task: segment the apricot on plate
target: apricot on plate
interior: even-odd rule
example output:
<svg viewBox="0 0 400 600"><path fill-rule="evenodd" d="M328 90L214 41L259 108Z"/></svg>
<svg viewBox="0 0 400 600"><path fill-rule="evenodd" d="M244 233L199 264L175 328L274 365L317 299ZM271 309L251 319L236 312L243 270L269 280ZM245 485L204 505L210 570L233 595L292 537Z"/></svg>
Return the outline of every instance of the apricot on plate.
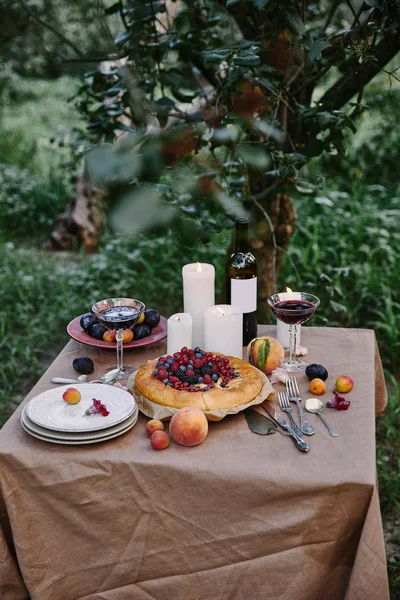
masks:
<svg viewBox="0 0 400 600"><path fill-rule="evenodd" d="M103 336L103 341L108 342L115 342L116 340L116 332L112 330L106 330Z"/></svg>
<svg viewBox="0 0 400 600"><path fill-rule="evenodd" d="M321 395L325 393L326 391L326 385L325 383L322 379L316 378L310 382L309 388L312 393L316 395Z"/></svg>
<svg viewBox="0 0 400 600"><path fill-rule="evenodd" d="M161 421L156 419L151 419L153 420L148 421L146 425L146 431L150 438L155 431L160 430L160 431L164 430L164 425Z"/></svg>
<svg viewBox="0 0 400 600"><path fill-rule="evenodd" d="M169 437L167 433L163 431L157 430L151 436L150 441L153 448L157 450L162 450L168 447L170 442Z"/></svg>
<svg viewBox="0 0 400 600"><path fill-rule="evenodd" d="M128 343L132 341L134 336L134 334L132 330L128 329L123 331L123 343Z"/></svg>
<svg viewBox="0 0 400 600"><path fill-rule="evenodd" d="M335 387L338 392L343 393L347 393L351 391L354 385L354 381L348 376L341 376L336 380L335 385Z"/></svg>
<svg viewBox="0 0 400 600"><path fill-rule="evenodd" d="M75 404L79 403L81 399L81 395L79 391L75 388L68 388L63 394L63 400L69 404Z"/></svg>
<svg viewBox="0 0 400 600"><path fill-rule="evenodd" d="M208 431L208 422L203 412L199 408L186 407L181 409L172 416L169 426L169 432L174 441L183 446L194 446L203 442L207 435Z"/></svg>

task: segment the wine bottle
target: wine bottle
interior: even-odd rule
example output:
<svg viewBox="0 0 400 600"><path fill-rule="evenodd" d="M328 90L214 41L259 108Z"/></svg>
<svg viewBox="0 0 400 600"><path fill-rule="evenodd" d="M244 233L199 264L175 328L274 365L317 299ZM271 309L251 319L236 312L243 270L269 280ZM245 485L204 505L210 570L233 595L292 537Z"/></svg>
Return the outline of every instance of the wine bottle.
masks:
<svg viewBox="0 0 400 600"><path fill-rule="evenodd" d="M241 217L236 219L235 240L233 253L229 256L226 266L226 297L227 303L239 307L243 312L243 345L247 345L253 338L257 337L257 272L258 268L256 259L249 249L249 222L247 218Z"/></svg>

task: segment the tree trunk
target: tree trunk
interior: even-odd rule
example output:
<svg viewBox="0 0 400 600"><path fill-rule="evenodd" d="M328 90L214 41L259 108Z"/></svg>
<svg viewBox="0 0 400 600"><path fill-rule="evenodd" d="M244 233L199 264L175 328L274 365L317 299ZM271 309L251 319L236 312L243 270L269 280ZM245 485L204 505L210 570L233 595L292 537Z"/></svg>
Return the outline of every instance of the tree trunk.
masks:
<svg viewBox="0 0 400 600"><path fill-rule="evenodd" d="M91 253L96 251L99 243L102 231L103 225L100 209L100 202L103 198L103 193L98 190L84 177L79 177L76 188L76 194L63 213L56 218L54 228L46 245L46 250L63 250L71 251L83 247L86 252Z"/></svg>
<svg viewBox="0 0 400 600"><path fill-rule="evenodd" d="M259 267L258 278L258 292L259 320L264 320L270 315L266 303L266 299L277 291L276 285L283 258L295 229L296 221L296 214L292 198L284 193L279 193L272 198L267 206L256 206L252 211L252 219L254 226L255 236L250 242L251 248L257 259ZM267 213L269 219L265 218Z"/></svg>

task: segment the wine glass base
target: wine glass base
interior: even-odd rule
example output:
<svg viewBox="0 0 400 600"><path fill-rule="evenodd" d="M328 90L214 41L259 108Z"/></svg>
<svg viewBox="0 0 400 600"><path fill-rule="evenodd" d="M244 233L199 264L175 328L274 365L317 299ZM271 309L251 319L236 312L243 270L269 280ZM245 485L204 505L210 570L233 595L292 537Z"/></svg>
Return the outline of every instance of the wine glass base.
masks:
<svg viewBox="0 0 400 600"><path fill-rule="evenodd" d="M129 365L124 365L117 377L112 381L124 380L128 378L136 369L133 367ZM106 369L106 373L112 370L117 369L117 365L112 366Z"/></svg>
<svg viewBox="0 0 400 600"><path fill-rule="evenodd" d="M304 372L308 364L306 361L300 360L296 360L291 362L287 361L282 364L280 368L289 373Z"/></svg>

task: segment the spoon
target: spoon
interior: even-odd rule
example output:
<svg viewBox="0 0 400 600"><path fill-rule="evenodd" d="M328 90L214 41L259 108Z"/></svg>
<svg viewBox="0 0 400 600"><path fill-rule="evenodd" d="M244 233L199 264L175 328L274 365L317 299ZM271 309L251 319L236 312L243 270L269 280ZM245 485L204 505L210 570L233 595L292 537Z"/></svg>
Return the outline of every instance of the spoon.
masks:
<svg viewBox="0 0 400 600"><path fill-rule="evenodd" d="M339 435L327 422L325 418L321 414L325 407L321 400L314 398L308 398L305 402L305 407L309 412L318 414L327 428L331 436L336 437Z"/></svg>
<svg viewBox="0 0 400 600"><path fill-rule="evenodd" d="M120 372L120 368L115 369L111 370L104 374L100 379L96 380L88 381L88 375L82 375L75 379L66 378L58 377L53 377L51 380L52 383L66 384L73 383L102 383L106 384L110 383L115 379L116 379Z"/></svg>

